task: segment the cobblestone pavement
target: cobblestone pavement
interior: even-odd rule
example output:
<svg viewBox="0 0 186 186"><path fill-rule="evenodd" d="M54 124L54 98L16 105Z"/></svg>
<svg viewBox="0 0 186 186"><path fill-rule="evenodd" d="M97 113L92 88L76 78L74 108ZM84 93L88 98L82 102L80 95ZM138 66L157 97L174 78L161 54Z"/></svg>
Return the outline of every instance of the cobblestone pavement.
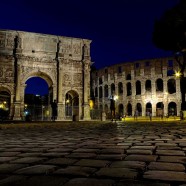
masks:
<svg viewBox="0 0 186 186"><path fill-rule="evenodd" d="M7 128L0 126L0 186L88 186L140 186L144 185L149 186L186 186L186 175L185 171L186 157L186 123L175 122L169 123L164 122L148 123L129 123L125 122L121 123L81 122L66 123L61 122L57 123L43 123L38 125L30 124L23 126L16 124L9 124Z"/></svg>

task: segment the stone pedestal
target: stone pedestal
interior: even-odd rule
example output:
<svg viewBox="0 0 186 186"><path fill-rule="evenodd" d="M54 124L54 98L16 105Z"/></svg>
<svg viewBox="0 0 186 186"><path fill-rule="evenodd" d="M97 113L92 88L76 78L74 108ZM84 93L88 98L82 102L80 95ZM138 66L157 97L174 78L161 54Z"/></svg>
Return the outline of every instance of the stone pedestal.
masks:
<svg viewBox="0 0 186 186"><path fill-rule="evenodd" d="M14 105L14 113L13 120L22 120L21 115L21 106L20 102L15 102Z"/></svg>

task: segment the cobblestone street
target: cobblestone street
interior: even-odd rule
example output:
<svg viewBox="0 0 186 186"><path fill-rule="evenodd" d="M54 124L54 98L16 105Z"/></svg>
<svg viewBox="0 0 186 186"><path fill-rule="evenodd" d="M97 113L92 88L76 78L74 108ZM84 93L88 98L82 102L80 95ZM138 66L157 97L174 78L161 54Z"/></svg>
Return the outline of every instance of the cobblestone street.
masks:
<svg viewBox="0 0 186 186"><path fill-rule="evenodd" d="M86 122L64 122L33 124L26 124L22 126L18 124L0 124L0 186L55 186L120 186L124 185L129 186L139 186L143 185L152 186L186 186L186 175L185 171L186 157L186 123L176 122L149 122L145 124L144 122L120 122L116 123Z"/></svg>

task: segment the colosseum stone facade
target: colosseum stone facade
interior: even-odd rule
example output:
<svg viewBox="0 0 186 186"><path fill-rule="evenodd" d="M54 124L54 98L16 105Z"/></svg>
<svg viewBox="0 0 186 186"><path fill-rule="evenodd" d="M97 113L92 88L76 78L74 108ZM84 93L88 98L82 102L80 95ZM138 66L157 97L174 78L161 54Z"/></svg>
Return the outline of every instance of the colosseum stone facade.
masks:
<svg viewBox="0 0 186 186"><path fill-rule="evenodd" d="M84 120L90 120L89 95L90 97L90 67L91 63L90 50L90 45L91 41L86 39L76 38L35 33L9 30L0 30L0 108L5 110L9 114L9 118L16 120L22 120L24 117L24 111L25 107L24 98L26 85L26 81L32 77L40 77L46 81L48 85L51 100L56 99L58 104L58 116L57 120L65 120L70 118L66 115L67 103L71 110L71 115L76 114L77 118Z"/></svg>
<svg viewBox="0 0 186 186"><path fill-rule="evenodd" d="M137 61L118 64L101 69L93 72L92 75L92 88L93 96L95 99L94 108L102 111L109 115L110 111L111 98L115 97L116 95L118 99L114 101L116 114L120 116L126 115L133 116L137 110L139 116L145 116L150 113L154 116L166 116L170 115L179 116L180 112L181 104L180 79L175 77L175 71L179 70L177 63L173 58L169 58L161 58L157 59L141 60Z"/></svg>

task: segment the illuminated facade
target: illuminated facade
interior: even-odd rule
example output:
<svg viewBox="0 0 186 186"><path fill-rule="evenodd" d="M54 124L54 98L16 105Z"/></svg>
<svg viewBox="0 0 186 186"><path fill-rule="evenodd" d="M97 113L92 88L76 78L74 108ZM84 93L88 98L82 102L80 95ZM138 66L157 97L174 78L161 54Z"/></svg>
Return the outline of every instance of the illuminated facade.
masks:
<svg viewBox="0 0 186 186"><path fill-rule="evenodd" d="M117 95L119 99L115 100L115 105L116 113L120 116L124 115L133 116L137 109L137 111L139 116L146 116L150 113L154 116L163 116L172 115L179 116L180 112L181 104L180 79L175 76L175 72L179 69L176 61L172 58L162 58L158 59L143 60L127 63L118 64L95 71L92 74L93 83L92 84L92 90L95 101L94 109L99 109L103 111L109 116L110 110L110 98Z"/></svg>
<svg viewBox="0 0 186 186"><path fill-rule="evenodd" d="M19 31L5 30L0 30L0 107L8 112L10 118L14 120L21 120L24 118L25 100L24 94L25 96L26 81L33 77L39 77L45 80L48 85L50 102L57 99L58 109L58 116L57 120L66 120L71 119L73 115L82 120L90 120L90 108L89 104L90 90L90 67L91 63L90 50L90 45L91 41L86 39L66 37ZM66 111L70 108L70 112Z"/></svg>

